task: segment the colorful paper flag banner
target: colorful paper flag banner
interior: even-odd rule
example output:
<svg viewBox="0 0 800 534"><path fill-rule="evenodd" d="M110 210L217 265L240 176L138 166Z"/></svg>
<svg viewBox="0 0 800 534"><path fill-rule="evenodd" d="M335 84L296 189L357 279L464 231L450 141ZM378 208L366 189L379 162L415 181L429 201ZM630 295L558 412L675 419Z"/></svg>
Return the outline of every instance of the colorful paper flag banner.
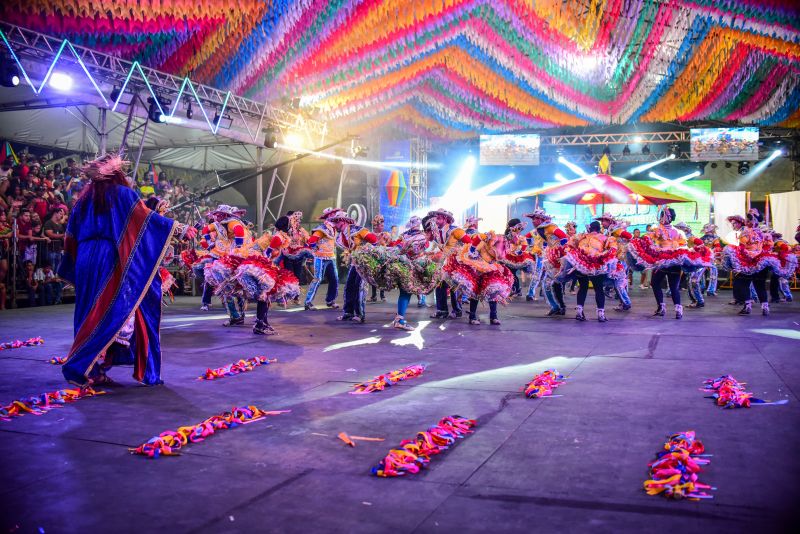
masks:
<svg viewBox="0 0 800 534"><path fill-rule="evenodd" d="M66 389L14 401L8 405L0 407L0 420L5 421L9 421L15 417L19 417L27 413L38 416L43 415L54 408L61 408L65 403L70 403L82 398L105 394L105 391L97 391L89 387L85 388L73 389Z"/></svg>
<svg viewBox="0 0 800 534"><path fill-rule="evenodd" d="M11 342L0 343L0 351L4 350L8 350L26 347L38 346L44 344L43 338L39 337L35 337L24 341L20 340L16 340Z"/></svg>
<svg viewBox="0 0 800 534"><path fill-rule="evenodd" d="M525 387L525 396L528 398L539 398L552 395L554 389L558 387L564 383L565 377L557 372L555 369L551 369L535 376Z"/></svg>
<svg viewBox="0 0 800 534"><path fill-rule="evenodd" d="M700 466L711 463L706 457L703 444L696 439L694 430L672 435L664 445L664 450L656 454L656 459L648 465L650 478L644 482L644 488L648 495L662 495L668 498L697 500L714 498L710 494L701 490L717 489L698 481L698 473L702 471Z"/></svg>
<svg viewBox="0 0 800 534"><path fill-rule="evenodd" d="M232 363L225 366L214 369L208 368L202 376L198 377L198 380L212 380L251 371L257 367L262 365L266 365L277 362L277 359L269 359L264 356L257 356L246 359L242 359L237 362Z"/></svg>
<svg viewBox="0 0 800 534"><path fill-rule="evenodd" d="M414 439L402 441L398 449L392 449L377 466L372 469L372 474L381 477L394 477L417 473L430 462L432 456L442 453L453 445L456 441L472 433L477 421L454 415L441 419L437 425L430 427L426 432L419 432Z"/></svg>
<svg viewBox="0 0 800 534"><path fill-rule="evenodd" d="M145 443L133 449L129 449L132 454L143 455L153 459L161 455L170 456L178 456L180 449L189 443L197 443L221 430L234 428L240 425L247 424L260 420L269 415L276 415L289 412L288 410L280 411L263 411L253 405L244 407L233 407L230 412L226 412L220 415L215 415L196 425L180 427L175 431L166 431L152 438Z"/></svg>
<svg viewBox="0 0 800 534"><path fill-rule="evenodd" d="M379 391L383 391L384 389L404 380L421 376L425 369L425 365L419 364L405 367L401 369L390 371L384 374L377 376L366 382L354 385L354 390L349 394L364 394Z"/></svg>

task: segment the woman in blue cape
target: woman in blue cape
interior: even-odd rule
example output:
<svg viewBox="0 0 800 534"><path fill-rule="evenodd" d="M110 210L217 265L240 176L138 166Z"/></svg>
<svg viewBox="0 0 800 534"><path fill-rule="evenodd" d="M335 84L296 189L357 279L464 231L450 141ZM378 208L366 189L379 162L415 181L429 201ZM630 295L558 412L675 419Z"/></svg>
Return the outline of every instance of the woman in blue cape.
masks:
<svg viewBox="0 0 800 534"><path fill-rule="evenodd" d="M148 209L130 185L124 170L126 163L118 155L108 155L91 162L84 169L90 181L70 215L65 240L64 258L58 274L75 285L76 301L74 320L75 338L62 371L67 380L80 386L108 382L105 371L113 365L134 365L134 379L148 385L160 384L161 351L159 334L162 295L159 268L173 236L192 238L197 231Z"/></svg>

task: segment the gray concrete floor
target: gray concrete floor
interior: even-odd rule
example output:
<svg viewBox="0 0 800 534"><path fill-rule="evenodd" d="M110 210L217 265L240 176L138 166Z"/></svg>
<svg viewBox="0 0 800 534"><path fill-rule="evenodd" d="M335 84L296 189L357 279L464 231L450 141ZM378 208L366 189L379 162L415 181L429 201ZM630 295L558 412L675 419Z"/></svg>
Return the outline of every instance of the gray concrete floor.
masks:
<svg viewBox="0 0 800 534"><path fill-rule="evenodd" d="M273 308L272 323L280 333L273 337L255 337L248 328L223 329L224 312L218 304L211 312L199 312L197 299L180 298L163 313L162 332L164 387L146 388L134 384L126 367L110 373L122 385L104 397L85 399L39 417L28 415L0 425L2 532L243 532L455 532L543 530L561 532L680 531L782 531L797 523L800 425L800 316L797 303L774 305L772 317L738 317L726 291L701 310L687 310L683 321L648 317L654 308L651 294L636 289L631 313L610 312L608 324L544 318L545 303L514 302L501 310L502 326L468 326L466 320L430 322L414 335L390 329L394 293L386 304L369 304L367 325L337 323L335 311L295 312ZM71 343L72 306L0 312L0 341L42 335L45 346L0 352L0 403L63 387L60 369L44 362L53 355L64 355ZM694 429L714 458L700 479L718 488L712 502L671 502L642 492L648 464L668 433ZM477 431L434 460L421 475L379 480L369 472L389 449L451 413L478 419ZM243 403L292 412L224 432L185 449L182 456L150 460L127 452L159 432L197 422ZM700 390L702 379L727 373L747 382L757 396L771 400L790 399L787 405L735 410L718 409ZM429 365L425 374L379 394L349 396L350 384L420 361ZM280 362L248 373L211 382L194 380L203 370L255 355L275 356ZM554 367L571 378L552 399L528 400L519 391L535 373ZM362 442L350 449L335 437L340 432L385 438L385 443ZM411 309L410 321L428 321L429 310ZM364 344L340 348L332 345L361 340Z"/></svg>

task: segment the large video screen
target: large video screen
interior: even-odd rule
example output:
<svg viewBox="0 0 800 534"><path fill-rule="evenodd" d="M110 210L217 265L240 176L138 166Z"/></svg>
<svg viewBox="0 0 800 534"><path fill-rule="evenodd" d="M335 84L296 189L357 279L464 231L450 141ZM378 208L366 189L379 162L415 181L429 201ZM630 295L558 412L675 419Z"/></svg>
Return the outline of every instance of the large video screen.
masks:
<svg viewBox="0 0 800 534"><path fill-rule="evenodd" d="M511 135L480 135L480 165L539 165L540 139L539 134L523 134Z"/></svg>
<svg viewBox="0 0 800 534"><path fill-rule="evenodd" d="M759 129L755 127L740 127L736 128L725 128L691 129L690 147L691 151L690 157L692 161L707 161L722 160L741 161L758 160Z"/></svg>

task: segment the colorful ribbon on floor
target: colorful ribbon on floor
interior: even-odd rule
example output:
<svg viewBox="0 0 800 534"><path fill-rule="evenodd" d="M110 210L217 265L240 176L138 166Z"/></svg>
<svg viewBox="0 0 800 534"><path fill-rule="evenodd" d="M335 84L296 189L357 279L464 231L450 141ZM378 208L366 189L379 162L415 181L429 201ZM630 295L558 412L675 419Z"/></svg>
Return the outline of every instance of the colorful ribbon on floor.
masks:
<svg viewBox="0 0 800 534"><path fill-rule="evenodd" d="M740 382L729 375L724 375L714 379L708 379L704 381L702 391L711 392L706 398L713 398L718 406L722 406L727 409L732 408L750 407L753 405L765 406L770 405L782 405L788 403L788 399L776 401L768 401L753 397L752 393L745 390L746 383Z"/></svg>
<svg viewBox="0 0 800 534"><path fill-rule="evenodd" d="M372 474L381 477L394 477L418 473L420 469L428 464L432 456L442 453L455 443L455 441L473 432L472 428L476 425L476 421L454 415L441 419L437 425L430 427L427 431L419 432L414 439L402 441L398 449L392 449L384 459L372 469Z"/></svg>
<svg viewBox="0 0 800 534"><path fill-rule="evenodd" d="M254 370L257 366L266 365L277 362L277 359L269 359L264 356L258 356L246 359L242 359L237 362L226 365L226 366L214 369L208 368L202 376L198 377L198 380L213 380L227 376L231 376Z"/></svg>
<svg viewBox="0 0 800 534"><path fill-rule="evenodd" d="M648 495L656 495L661 494L668 498L677 499L686 498L692 500L709 499L714 497L702 490L715 489L698 481L698 474L701 470L701 466L711 462L705 457L703 444L696 439L694 430L681 433L670 436L664 446L664 450L658 453L655 460L649 464L650 479L644 482L644 488Z"/></svg>
<svg viewBox="0 0 800 534"><path fill-rule="evenodd" d="M62 357L55 356L48 360L48 363L55 365L62 365L66 362L68 358L66 356Z"/></svg>
<svg viewBox="0 0 800 534"><path fill-rule="evenodd" d="M260 420L269 415L275 415L288 412L289 411L263 411L254 406L233 407L230 412L226 412L220 415L215 415L198 424L178 428L176 431L166 431L152 438L145 443L133 449L129 449L131 453L156 458L161 455L170 456L180 455L177 451L187 444L200 442L220 430L233 428L237 426L254 422Z"/></svg>
<svg viewBox="0 0 800 534"><path fill-rule="evenodd" d="M525 396L528 398L538 398L552 395L553 390L563 384L565 380L564 376L560 374L553 368L535 376L525 387Z"/></svg>
<svg viewBox="0 0 800 534"><path fill-rule="evenodd" d="M714 379L708 379L704 381L704 390L712 393L706 397L715 399L718 406L722 406L726 408L749 408L753 399L753 394L745 390L745 383L740 383L736 379L729 375L724 375Z"/></svg>
<svg viewBox="0 0 800 534"><path fill-rule="evenodd" d="M26 347L38 346L44 344L43 338L39 337L35 337L24 341L20 340L16 340L12 342L8 342L0 343L0 351L4 350L8 350Z"/></svg>
<svg viewBox="0 0 800 534"><path fill-rule="evenodd" d="M9 421L14 417L18 417L28 413L34 415L42 415L54 408L62 407L65 403L70 403L82 398L105 394L105 391L97 391L91 388L85 388L79 389L66 389L35 396L25 399L19 399L6 406L0 407L0 420L5 421Z"/></svg>
<svg viewBox="0 0 800 534"><path fill-rule="evenodd" d="M419 364L405 367L401 369L391 371L375 377L367 382L356 384L350 394L364 394L379 391L383 391L384 389L404 380L421 376L425 369L425 365Z"/></svg>

